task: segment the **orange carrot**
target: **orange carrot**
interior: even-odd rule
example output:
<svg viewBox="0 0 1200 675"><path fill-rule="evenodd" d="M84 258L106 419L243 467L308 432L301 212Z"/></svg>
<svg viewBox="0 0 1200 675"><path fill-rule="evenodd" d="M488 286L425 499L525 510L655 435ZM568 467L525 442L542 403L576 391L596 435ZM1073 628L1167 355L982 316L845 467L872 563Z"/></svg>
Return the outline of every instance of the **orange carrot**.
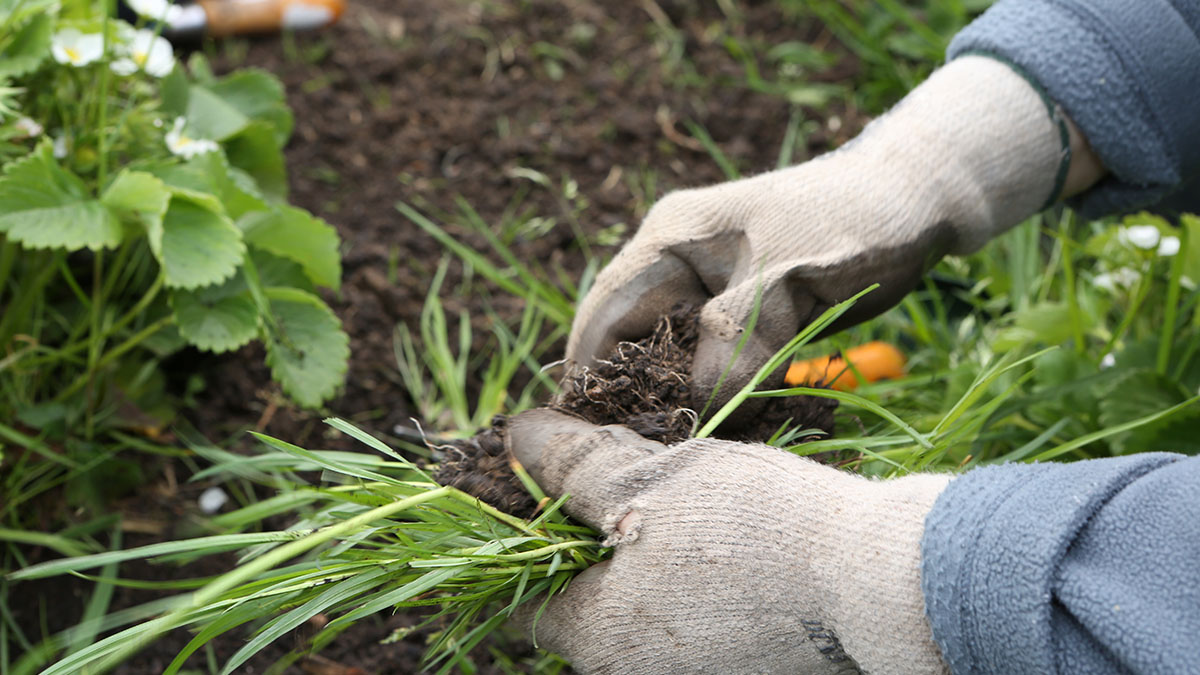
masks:
<svg viewBox="0 0 1200 675"><path fill-rule="evenodd" d="M841 391L853 391L859 384L858 379L839 354L791 363L784 381L791 386L821 383ZM846 350L846 356L857 370L868 382L901 377L904 373L905 357L894 345L880 341L875 341Z"/></svg>

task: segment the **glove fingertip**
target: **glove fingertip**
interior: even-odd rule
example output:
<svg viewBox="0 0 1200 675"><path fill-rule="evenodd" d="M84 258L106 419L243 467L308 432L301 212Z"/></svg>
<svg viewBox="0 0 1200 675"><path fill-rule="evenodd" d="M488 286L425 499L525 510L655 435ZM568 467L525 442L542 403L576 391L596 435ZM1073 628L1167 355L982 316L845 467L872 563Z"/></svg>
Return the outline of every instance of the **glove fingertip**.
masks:
<svg viewBox="0 0 1200 675"><path fill-rule="evenodd" d="M544 480L547 463L554 461L554 452L547 454L547 450L557 443L568 443L580 435L592 433L599 427L571 415L551 409L541 408L521 413L509 421L506 443L510 454L525 467L532 477L540 483Z"/></svg>

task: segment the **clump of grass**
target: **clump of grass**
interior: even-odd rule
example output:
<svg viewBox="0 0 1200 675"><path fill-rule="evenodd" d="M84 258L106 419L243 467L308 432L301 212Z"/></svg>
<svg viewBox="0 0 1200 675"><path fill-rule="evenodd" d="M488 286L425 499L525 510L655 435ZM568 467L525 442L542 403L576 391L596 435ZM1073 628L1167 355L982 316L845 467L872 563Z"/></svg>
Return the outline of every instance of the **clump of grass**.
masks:
<svg viewBox="0 0 1200 675"><path fill-rule="evenodd" d="M523 604L561 591L575 574L609 555L590 529L570 522L559 512L566 496L552 502L526 481L543 505L535 520L523 520L497 510L456 489L436 484L424 471L376 439L343 420L330 419L330 426L359 440L384 455L311 451L259 434L269 450L258 456L228 460L216 470L254 476L251 466L268 464L282 472L323 471L326 479L344 484L314 488L295 481L280 485L280 473L270 475L279 495L216 518L215 524L235 530L246 529L272 516L308 509L312 513L287 530L214 535L49 562L32 566L9 575L11 581L75 574L135 559L185 563L205 556L238 552L239 566L215 579L185 579L162 585L186 593L92 621L54 639L66 642L76 633L128 627L71 654L42 672L51 675L106 671L169 630L187 627L196 634L164 672L179 673L188 657L221 634L248 624L255 627L251 637L224 665L220 673L232 673L263 648L319 614L332 618L312 639L305 651L318 651L355 622L374 614L404 607L436 607L423 625L438 627L424 664L442 674L458 666L469 672L468 652ZM115 585L141 585L109 574L98 582ZM284 659L294 660L303 654L295 651ZM18 664L31 670L41 663Z"/></svg>

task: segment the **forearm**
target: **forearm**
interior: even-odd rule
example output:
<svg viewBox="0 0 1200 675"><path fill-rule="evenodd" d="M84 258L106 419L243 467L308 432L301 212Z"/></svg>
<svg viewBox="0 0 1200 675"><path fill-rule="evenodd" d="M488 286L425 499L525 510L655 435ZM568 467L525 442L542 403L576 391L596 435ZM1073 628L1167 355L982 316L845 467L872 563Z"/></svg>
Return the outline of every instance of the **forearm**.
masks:
<svg viewBox="0 0 1200 675"><path fill-rule="evenodd" d="M926 521L922 563L922 585L934 636L955 673L1062 672L1186 672L1200 661L1200 566L1200 459L1160 453L1067 464L1012 464L976 470L954 480L939 498Z"/></svg>

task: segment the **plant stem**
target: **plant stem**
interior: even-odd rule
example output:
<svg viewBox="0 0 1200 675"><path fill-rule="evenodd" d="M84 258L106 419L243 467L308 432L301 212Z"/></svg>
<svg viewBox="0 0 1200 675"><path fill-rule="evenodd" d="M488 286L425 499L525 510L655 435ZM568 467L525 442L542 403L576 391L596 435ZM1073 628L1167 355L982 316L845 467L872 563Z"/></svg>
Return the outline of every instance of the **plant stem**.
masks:
<svg viewBox="0 0 1200 675"><path fill-rule="evenodd" d="M1102 353L1107 354L1112 352L1116 345L1128 330L1133 322L1152 285L1148 271L1143 270L1134 293L1133 301L1126 311L1118 327L1109 338Z"/></svg>
<svg viewBox="0 0 1200 675"><path fill-rule="evenodd" d="M107 174L108 154L107 105L111 74L110 69L102 66L100 76L100 83L98 95L97 128L97 157L98 161L97 176L97 190L104 190ZM103 40L103 58L106 62L110 56L112 44L110 38L111 26L108 19L113 14L111 2L105 0L103 13L104 19L102 32Z"/></svg>
<svg viewBox="0 0 1200 675"><path fill-rule="evenodd" d="M1065 281L1065 290L1068 309L1068 315L1074 340L1076 353L1082 356L1086 354L1086 348L1076 287L1076 278L1072 253L1073 242L1069 236L1068 229L1072 219L1072 211L1067 211L1060 222L1059 239L1062 251L1062 262Z"/></svg>
<svg viewBox="0 0 1200 675"><path fill-rule="evenodd" d="M104 253L102 249L95 251L93 261L92 298L90 310L90 326L88 344L87 375L87 390L85 412L85 437L89 440L93 439L94 425L94 410L95 406L94 377L97 370L97 364L105 341L101 333L101 312L103 304L103 259Z"/></svg>
<svg viewBox="0 0 1200 675"><path fill-rule="evenodd" d="M94 370L90 367L88 372L82 374L57 396L55 397L55 401L61 401L73 394L85 385L89 383L95 371L102 369L155 333L174 322L174 315L168 315L157 320L109 351L95 363Z"/></svg>
<svg viewBox="0 0 1200 675"><path fill-rule="evenodd" d="M45 255L30 255L33 259L22 276L22 281L29 281L19 286L14 296L14 303L6 308L0 321L0 345L6 345L10 342L14 328L13 324L22 319L28 317L32 305L42 297L42 291L49 282L58 267L49 260L59 253L50 253Z"/></svg>
<svg viewBox="0 0 1200 675"><path fill-rule="evenodd" d="M1188 227L1179 227L1180 250L1172 259L1164 316L1156 360L1156 371L1161 377L1166 375L1172 346L1176 329L1176 321L1183 271L1187 256L1188 246Z"/></svg>

